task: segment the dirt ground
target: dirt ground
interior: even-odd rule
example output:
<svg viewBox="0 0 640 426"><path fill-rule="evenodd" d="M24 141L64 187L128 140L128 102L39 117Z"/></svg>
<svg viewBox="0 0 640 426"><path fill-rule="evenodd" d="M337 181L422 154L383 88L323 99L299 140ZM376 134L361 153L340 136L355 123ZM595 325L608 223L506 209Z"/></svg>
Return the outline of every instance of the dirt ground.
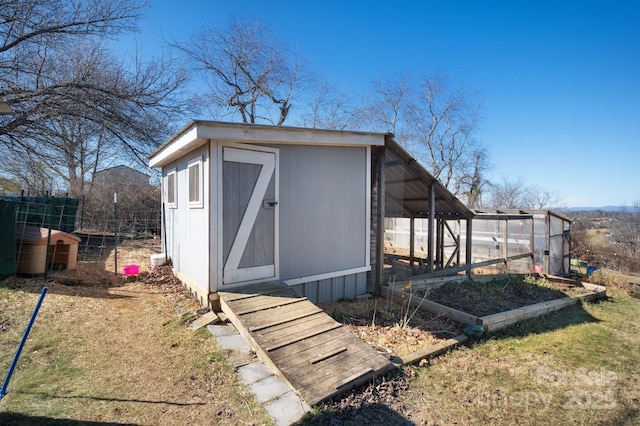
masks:
<svg viewBox="0 0 640 426"><path fill-rule="evenodd" d="M449 282L435 289L430 289L427 296L428 300L477 316L483 316L507 311L529 305L575 295L587 291L583 288L568 284L552 283L541 278L514 275L481 282L473 281Z"/></svg>
<svg viewBox="0 0 640 426"><path fill-rule="evenodd" d="M137 278L122 279L110 274L98 274L91 268L84 270L79 264L80 272L43 279L9 278L0 284L0 300L5 318L9 318L0 332L0 343L8 339L9 329L19 328L29 317L18 317L19 304L33 310L33 301L44 285L49 289L6 396L0 402L0 424L84 424L88 422L159 425L264 424L269 422L269 417L229 364L222 361L224 357L217 343L206 330L192 331L188 322L195 317L200 306L166 269ZM1 346L1 370L6 372L5 356L16 347L14 343Z"/></svg>
<svg viewBox="0 0 640 426"><path fill-rule="evenodd" d="M382 297L378 297L373 299L351 300L320 304L320 307L337 321L342 323L362 340L374 347L381 353L390 357L406 355L460 334L462 329L461 325L445 317L439 316L417 309L409 307L409 303L396 303Z"/></svg>
<svg viewBox="0 0 640 426"><path fill-rule="evenodd" d="M120 247L118 263L140 263L142 273L134 278L113 274L113 254L108 252L104 262L80 262L77 271L56 273L46 280L11 278L0 285L22 292L38 293L45 284L50 291L38 320L40 334L50 332L54 343L31 351L26 362L41 369L54 365L60 352L71 359L72 377L63 377L64 384L50 389L17 382L18 391L0 401L0 424L46 423L64 414L64 418L96 422L147 424L262 424L270 422L266 413L239 379L212 337L205 330L194 334L188 323L202 312L199 305L172 274L169 266L149 270L149 255L156 252L156 241L140 242L132 241ZM462 326L452 320L410 307L409 298L419 299L424 295L416 291L401 304L382 297L320 304L326 312L380 352L392 359L420 350L461 333ZM299 424L409 424L410 413L402 399L416 367L403 367L366 385L327 401L302 420ZM425 298L477 315L483 315L565 296L570 288L549 288L517 279L506 278L485 283L450 283L429 291ZM33 412L29 405L47 404L48 400L65 402L63 412L51 415L45 407L41 417L25 417L18 413ZM10 315L0 315L0 336L18 324Z"/></svg>
<svg viewBox="0 0 640 426"><path fill-rule="evenodd" d="M206 425L213 424L269 424L269 417L229 364L224 361L224 354L206 330L192 331L188 323L198 315L200 307L166 266L128 279L108 272L97 273L93 264L79 264L79 270L72 273L59 273L46 279L9 278L0 284L0 303L14 306L16 310L7 311L0 328L0 341L29 317L18 318L18 304L27 315L43 286L49 289L46 297L27 345L6 396L0 402L0 424L83 424L87 423L167 425L180 424ZM413 370L407 366L324 403L298 423L302 425L321 424L407 424L408 412L401 397ZM351 330L373 344L404 353L439 340L440 332L427 331L429 327L442 328L444 335L458 333L453 325L439 319L413 315L410 321L422 327L398 329L399 311L381 307L377 312L376 327L371 328L365 307L374 300L336 303L330 313L343 316ZM347 305L347 310L339 311L338 305ZM1 369L5 370L3 355Z"/></svg>

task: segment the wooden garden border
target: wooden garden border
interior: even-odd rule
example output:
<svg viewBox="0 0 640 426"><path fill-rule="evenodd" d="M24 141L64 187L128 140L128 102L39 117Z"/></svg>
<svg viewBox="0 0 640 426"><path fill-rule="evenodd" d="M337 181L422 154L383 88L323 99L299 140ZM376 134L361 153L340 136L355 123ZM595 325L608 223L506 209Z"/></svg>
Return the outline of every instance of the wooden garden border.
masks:
<svg viewBox="0 0 640 426"><path fill-rule="evenodd" d="M428 311L437 315L443 315L466 325L482 325L486 332L493 332L507 327L521 321L559 310L567 306L583 301L588 301L606 297L606 287L580 281L545 275L548 281L560 283L567 283L584 287L587 292L580 295L561 298L526 306L503 312L480 317L434 302L415 296L409 298L403 288L407 286L408 282L398 283L392 286L383 286L383 294L400 303L410 303L410 307ZM412 283L411 288L416 289L436 288L448 282L440 277L433 280L422 280ZM497 276L482 275L482 279L493 279ZM446 277L456 281L459 277Z"/></svg>

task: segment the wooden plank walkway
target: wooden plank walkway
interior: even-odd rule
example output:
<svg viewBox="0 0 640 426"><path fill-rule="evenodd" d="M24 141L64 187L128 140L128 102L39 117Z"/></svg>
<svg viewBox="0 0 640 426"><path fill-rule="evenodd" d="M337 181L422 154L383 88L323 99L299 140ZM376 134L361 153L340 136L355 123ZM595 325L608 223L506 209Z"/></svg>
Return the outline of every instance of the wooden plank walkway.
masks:
<svg viewBox="0 0 640 426"><path fill-rule="evenodd" d="M282 283L265 283L236 288L229 291L219 292L222 310L254 349L261 360L268 365L310 405L314 405L331 397L364 383L374 377L387 372L392 367L392 363L304 297L297 295L293 289Z"/></svg>

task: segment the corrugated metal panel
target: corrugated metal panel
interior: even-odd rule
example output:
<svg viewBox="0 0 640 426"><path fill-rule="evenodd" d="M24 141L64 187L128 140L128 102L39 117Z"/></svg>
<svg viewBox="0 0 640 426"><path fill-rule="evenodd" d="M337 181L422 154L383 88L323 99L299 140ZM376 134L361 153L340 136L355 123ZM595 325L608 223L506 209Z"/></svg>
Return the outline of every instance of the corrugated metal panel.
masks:
<svg viewBox="0 0 640 426"><path fill-rule="evenodd" d="M467 219L473 217L473 212L452 194L436 179L423 168L420 164L395 142L392 138L388 137L386 141L385 160L385 216L390 217L409 217L424 218L429 216L430 207L430 193L432 186L435 192L435 216L449 219Z"/></svg>
<svg viewBox="0 0 640 426"><path fill-rule="evenodd" d="M319 290L318 295L318 303L328 302L332 301L332 295L333 291L332 279L326 279L318 281Z"/></svg>
<svg viewBox="0 0 640 426"><path fill-rule="evenodd" d="M356 278L357 282L356 283L356 293L354 297L358 295L366 293L366 273L359 273Z"/></svg>
<svg viewBox="0 0 640 426"><path fill-rule="evenodd" d="M356 274L352 275L345 276L344 289L344 297L347 298L353 297L355 296L357 292L356 279Z"/></svg>
<svg viewBox="0 0 640 426"><path fill-rule="evenodd" d="M335 277L331 282L332 292L332 297L333 301L335 301L346 298L345 293L345 279L344 275L339 277Z"/></svg>
<svg viewBox="0 0 640 426"><path fill-rule="evenodd" d="M366 293L366 284L367 272L352 274L316 281L312 281L305 283L291 286L298 294L305 297L314 303L333 302L342 299L352 299L359 295Z"/></svg>

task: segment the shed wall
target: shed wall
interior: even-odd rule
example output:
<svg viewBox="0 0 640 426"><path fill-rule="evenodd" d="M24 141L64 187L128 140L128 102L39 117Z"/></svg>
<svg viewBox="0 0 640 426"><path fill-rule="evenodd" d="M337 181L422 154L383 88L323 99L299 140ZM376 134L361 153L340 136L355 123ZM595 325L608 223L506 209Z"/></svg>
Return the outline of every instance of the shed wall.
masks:
<svg viewBox="0 0 640 426"><path fill-rule="evenodd" d="M316 275L356 268L368 267L368 235L367 206L368 152L366 147L342 147L279 145L280 154L280 276L282 280Z"/></svg>
<svg viewBox="0 0 640 426"><path fill-rule="evenodd" d="M191 288L198 296L202 302L206 301L209 293L209 201L209 172L210 160L208 146L206 145L193 150L176 161L163 168L163 195L166 231L166 252L171 259L177 276ZM190 162L198 158L202 158L202 180L204 200L202 207L194 207L189 205L189 195L188 166ZM170 206L166 203L168 193L167 174L176 171L177 188L175 208Z"/></svg>
<svg viewBox="0 0 640 426"><path fill-rule="evenodd" d="M322 303L336 301L343 299L352 299L367 292L367 272L351 274L326 279L314 280L300 284L296 284L291 286L297 293L306 296L312 303Z"/></svg>
<svg viewBox="0 0 640 426"><path fill-rule="evenodd" d="M293 287L300 293L315 301L325 301L354 296L366 292L366 271L369 267L369 203L370 155L367 147L292 145L271 145L280 151L279 243L280 251L280 281L296 279ZM163 168L163 198L165 202L166 250L173 263L176 275L205 301L209 291L218 291L223 287L218 281L218 254L216 248L217 233L216 176L218 142L213 141L194 150ZM188 163L198 157L203 157L205 202L203 208L191 208L188 202ZM177 191L175 208L167 205L167 174L176 172Z"/></svg>

